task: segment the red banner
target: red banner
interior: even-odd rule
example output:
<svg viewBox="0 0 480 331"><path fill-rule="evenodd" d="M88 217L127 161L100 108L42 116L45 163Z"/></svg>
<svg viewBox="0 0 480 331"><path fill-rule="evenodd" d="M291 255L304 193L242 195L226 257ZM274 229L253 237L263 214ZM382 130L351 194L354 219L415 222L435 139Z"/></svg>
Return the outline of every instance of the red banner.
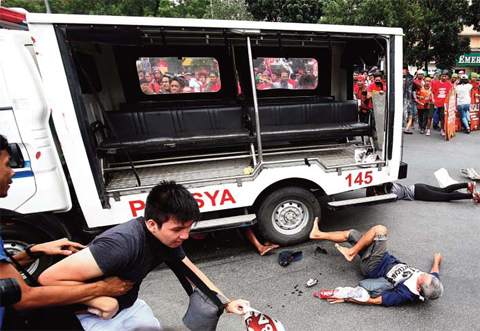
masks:
<svg viewBox="0 0 480 331"><path fill-rule="evenodd" d="M472 131L476 130L480 130L480 104L472 104L471 103L469 112L470 116L470 130ZM456 114L456 118L455 123L456 131L461 131L462 127L461 115L457 110Z"/></svg>
<svg viewBox="0 0 480 331"><path fill-rule="evenodd" d="M456 92L453 88L448 94L447 98L445 100L444 114L445 118L445 140L449 140L455 136L456 112L457 112L456 105Z"/></svg>

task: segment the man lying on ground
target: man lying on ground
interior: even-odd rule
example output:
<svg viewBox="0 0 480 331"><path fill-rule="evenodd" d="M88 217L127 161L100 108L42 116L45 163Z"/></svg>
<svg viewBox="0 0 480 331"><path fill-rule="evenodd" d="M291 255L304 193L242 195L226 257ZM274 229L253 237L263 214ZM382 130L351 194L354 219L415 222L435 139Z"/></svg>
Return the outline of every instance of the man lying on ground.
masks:
<svg viewBox="0 0 480 331"><path fill-rule="evenodd" d="M378 186L368 187L367 190L367 196L380 195L391 193L397 195L398 199L411 200L442 202L457 200L465 200L472 199L475 205L480 201L480 195L476 190L476 182L471 182L469 183L461 183L453 184L443 188L433 186L424 184L403 185L398 183L386 183ZM458 192L459 189L467 189L467 193Z"/></svg>
<svg viewBox="0 0 480 331"><path fill-rule="evenodd" d="M103 315L113 319L101 319L93 314L83 314L78 317L85 330L161 330L161 326L148 305L143 301L138 299L140 284L147 274L162 263L171 259L180 259L212 290L226 297L187 257L181 246L183 241L187 240L193 223L200 220L200 211L197 203L188 190L173 182L162 182L151 190L146 200L145 217L137 218L106 231L93 240L87 248L65 259L45 271L39 278L40 283L53 285L58 284L76 284L101 277L116 276L135 282L135 286L124 295L114 298L102 297L84 303L93 308L99 308L100 303L111 302L113 307L107 314L103 311ZM227 311L240 315L244 314L243 307L249 306L249 302L242 300L234 300L225 307ZM93 313L98 311L90 309Z"/></svg>
<svg viewBox="0 0 480 331"><path fill-rule="evenodd" d="M393 285L393 289L387 291L375 298L370 298L365 303L352 299L344 299L328 298L331 303L352 302L359 304L393 306L425 299L432 300L439 298L443 292L443 286L439 279L439 267L442 260L441 254L437 253L434 256L433 266L430 273L423 272L409 266L387 252L387 227L380 225L374 226L362 236L360 232L354 229L345 231L327 232L320 231L318 227L318 217L310 234L310 239L332 241L347 261L351 262L358 255L360 259L360 269L364 276L371 279L384 277ZM354 247L348 248L337 243L349 242Z"/></svg>

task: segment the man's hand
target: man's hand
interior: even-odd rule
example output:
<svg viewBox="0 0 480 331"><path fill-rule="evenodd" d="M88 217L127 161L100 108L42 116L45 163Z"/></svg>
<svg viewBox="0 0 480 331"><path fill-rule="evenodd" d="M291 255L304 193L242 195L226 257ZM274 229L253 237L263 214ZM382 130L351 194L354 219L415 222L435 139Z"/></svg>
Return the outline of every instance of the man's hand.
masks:
<svg viewBox="0 0 480 331"><path fill-rule="evenodd" d="M238 299L231 302L227 305L226 309L228 313L233 313L239 315L245 315L245 311L244 311L243 307L250 307L250 303L248 301L240 299Z"/></svg>
<svg viewBox="0 0 480 331"><path fill-rule="evenodd" d="M442 260L442 255L439 253L435 253L434 256L434 263L438 264L439 265L441 264Z"/></svg>
<svg viewBox="0 0 480 331"><path fill-rule="evenodd" d="M327 299L328 302L332 304L343 303L345 303L345 299L329 298L331 299Z"/></svg>
<svg viewBox="0 0 480 331"><path fill-rule="evenodd" d="M82 244L70 241L66 238L58 240L36 245L31 248L31 252L35 254L40 252L46 255L70 255L77 252L87 246L82 245Z"/></svg>
<svg viewBox="0 0 480 331"><path fill-rule="evenodd" d="M101 287L101 291L100 296L107 296L114 297L122 295L129 291L133 287L134 283L126 280L123 280L117 277L110 277L105 279L98 282Z"/></svg>

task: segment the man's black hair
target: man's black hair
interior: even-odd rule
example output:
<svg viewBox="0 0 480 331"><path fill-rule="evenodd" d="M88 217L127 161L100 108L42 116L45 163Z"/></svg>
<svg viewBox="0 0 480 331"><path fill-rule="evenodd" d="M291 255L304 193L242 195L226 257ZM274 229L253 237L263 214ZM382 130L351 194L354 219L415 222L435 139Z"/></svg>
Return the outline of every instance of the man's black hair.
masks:
<svg viewBox="0 0 480 331"><path fill-rule="evenodd" d="M0 134L0 151L3 150L8 150L9 145L8 142L7 138Z"/></svg>
<svg viewBox="0 0 480 331"><path fill-rule="evenodd" d="M200 220L200 213L198 205L196 201L189 191L183 186L172 181L163 181L151 190L146 200L145 217L146 220L153 219L160 227L172 218L181 224L185 224L191 221L196 222Z"/></svg>

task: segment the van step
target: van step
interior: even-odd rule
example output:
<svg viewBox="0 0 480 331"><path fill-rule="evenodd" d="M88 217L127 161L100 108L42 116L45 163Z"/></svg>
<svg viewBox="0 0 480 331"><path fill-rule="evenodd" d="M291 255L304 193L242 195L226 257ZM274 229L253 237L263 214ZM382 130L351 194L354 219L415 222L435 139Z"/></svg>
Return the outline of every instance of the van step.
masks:
<svg viewBox="0 0 480 331"><path fill-rule="evenodd" d="M350 208L360 206L371 205L388 202L393 202L397 200L397 195L390 193L391 194L382 195L378 196L366 197L336 201L328 202L329 209L336 210Z"/></svg>
<svg viewBox="0 0 480 331"><path fill-rule="evenodd" d="M243 215L221 218L214 219L201 221L194 224L190 233L194 234L197 233L207 232L219 230L223 230L233 228L250 226L256 223L256 214L246 214L248 215Z"/></svg>

